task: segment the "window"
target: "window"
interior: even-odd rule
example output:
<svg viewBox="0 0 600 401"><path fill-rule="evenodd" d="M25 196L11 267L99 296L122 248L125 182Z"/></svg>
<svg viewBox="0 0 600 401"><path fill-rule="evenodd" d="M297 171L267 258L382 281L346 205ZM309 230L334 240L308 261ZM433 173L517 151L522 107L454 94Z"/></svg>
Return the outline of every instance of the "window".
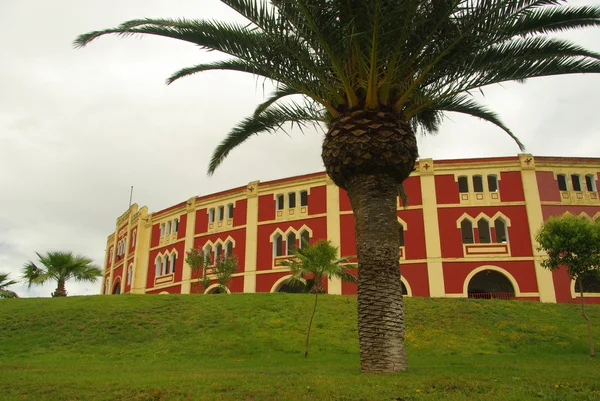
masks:
<svg viewBox="0 0 600 401"><path fill-rule="evenodd" d="M464 176L459 176L458 179L459 192L462 193L468 193L469 191L468 177Z"/></svg>
<svg viewBox="0 0 600 401"><path fill-rule="evenodd" d="M210 208L208 211L208 221L209 223L213 223L215 220L215 210L214 208Z"/></svg>
<svg viewBox="0 0 600 401"><path fill-rule="evenodd" d="M279 210L283 210L284 208L284 198L283 194L280 194L276 196L276 209Z"/></svg>
<svg viewBox="0 0 600 401"><path fill-rule="evenodd" d="M288 207L291 208L295 208L296 206L296 193L294 192L292 192L288 194Z"/></svg>
<svg viewBox="0 0 600 401"><path fill-rule="evenodd" d="M507 229L505 221L501 218L497 218L494 224L495 228L496 242L499 243L508 243Z"/></svg>
<svg viewBox="0 0 600 401"><path fill-rule="evenodd" d="M474 236L472 223L469 220L465 219L461 222L461 226L462 242L465 244L470 244L474 243Z"/></svg>
<svg viewBox="0 0 600 401"><path fill-rule="evenodd" d="M309 245L310 243L310 235L308 231L307 230L303 230L300 234L300 248L303 248Z"/></svg>
<svg viewBox="0 0 600 401"><path fill-rule="evenodd" d="M226 253L227 256L231 256L233 253L233 242L231 241L227 241L225 245Z"/></svg>
<svg viewBox="0 0 600 401"><path fill-rule="evenodd" d="M168 257L166 254L163 258L162 273L163 275L168 274L169 270L168 269Z"/></svg>
<svg viewBox="0 0 600 401"><path fill-rule="evenodd" d="M132 274L133 265L131 263L128 268L127 275L126 285L130 285L131 284Z"/></svg>
<svg viewBox="0 0 600 401"><path fill-rule="evenodd" d="M135 245L137 233L137 230L133 230L132 234L131 247L133 248Z"/></svg>
<svg viewBox="0 0 600 401"><path fill-rule="evenodd" d="M487 220L482 218L478 221L477 225L478 231L478 235L479 243L491 243L491 238L489 222Z"/></svg>
<svg viewBox="0 0 600 401"><path fill-rule="evenodd" d="M580 292L580 283L583 282L583 293L600 293L600 276L596 275L592 273L588 273L583 275L582 275L580 279L576 281L575 288L576 293L579 294Z"/></svg>
<svg viewBox="0 0 600 401"><path fill-rule="evenodd" d="M215 247L215 260L216 260L222 256L223 250L223 246L221 244L217 244Z"/></svg>
<svg viewBox="0 0 600 401"><path fill-rule="evenodd" d="M474 192L476 192L480 193L484 191L483 186L483 179L481 175L474 175L473 178L473 182Z"/></svg>
<svg viewBox="0 0 600 401"><path fill-rule="evenodd" d="M283 242L282 235L278 233L273 237L273 254L275 257L284 255L283 254Z"/></svg>
<svg viewBox="0 0 600 401"><path fill-rule="evenodd" d="M171 273L175 273L176 258L176 254L172 254L170 257L170 271Z"/></svg>
<svg viewBox="0 0 600 401"><path fill-rule="evenodd" d="M212 246L209 244L207 244L204 249L204 253L207 261L207 263L209 266L213 264L212 253Z"/></svg>
<svg viewBox="0 0 600 401"><path fill-rule="evenodd" d="M595 177L593 174L589 174L585 176L586 187L587 191L592 192L596 192L596 186Z"/></svg>
<svg viewBox="0 0 600 401"><path fill-rule="evenodd" d="M300 206L303 207L308 205L308 191L301 191L300 194Z"/></svg>
<svg viewBox="0 0 600 401"><path fill-rule="evenodd" d="M404 228L401 223L400 226L400 246L405 246L404 233Z"/></svg>
<svg viewBox="0 0 600 401"><path fill-rule="evenodd" d="M113 262L113 247L111 247L109 251L109 264Z"/></svg>
<svg viewBox="0 0 600 401"><path fill-rule="evenodd" d="M160 226L160 236L162 237L165 233L165 225L163 222Z"/></svg>
<svg viewBox="0 0 600 401"><path fill-rule="evenodd" d="M568 191L568 187L567 182L566 175L562 174L558 174L557 176L558 186L560 191Z"/></svg>
<svg viewBox="0 0 600 401"><path fill-rule="evenodd" d="M155 274L156 276L160 276L161 274L161 270L162 262L160 257L157 257L156 261L155 262Z"/></svg>
<svg viewBox="0 0 600 401"><path fill-rule="evenodd" d="M286 241L287 250L286 255L291 255L295 252L296 248L296 235L294 232L290 232L287 236Z"/></svg>
<svg viewBox="0 0 600 401"><path fill-rule="evenodd" d="M498 190L498 179L496 175L491 174L487 176L488 191L493 192L497 192Z"/></svg>
<svg viewBox="0 0 600 401"><path fill-rule="evenodd" d="M578 192L582 191L582 187L580 175L576 174L572 174L571 177L572 184L573 188L573 191L577 191Z"/></svg>
<svg viewBox="0 0 600 401"><path fill-rule="evenodd" d="M177 233L178 231L179 225L179 221L176 217L176 219L174 219L173 224L173 232Z"/></svg>
<svg viewBox="0 0 600 401"><path fill-rule="evenodd" d="M227 205L227 219L232 219L234 215L234 207L233 203L231 203Z"/></svg>
<svg viewBox="0 0 600 401"><path fill-rule="evenodd" d="M219 221L223 221L224 217L224 206L219 206L218 209L218 219Z"/></svg>
<svg viewBox="0 0 600 401"><path fill-rule="evenodd" d="M167 235L171 234L172 224L170 220L167 224L166 229L166 233Z"/></svg>

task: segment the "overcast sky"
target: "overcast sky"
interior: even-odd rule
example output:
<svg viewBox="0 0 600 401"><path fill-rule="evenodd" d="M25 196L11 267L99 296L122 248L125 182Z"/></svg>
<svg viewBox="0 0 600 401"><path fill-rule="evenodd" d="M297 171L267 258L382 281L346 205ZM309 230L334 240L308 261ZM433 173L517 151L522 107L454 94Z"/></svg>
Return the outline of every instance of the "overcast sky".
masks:
<svg viewBox="0 0 600 401"><path fill-rule="evenodd" d="M179 68L220 58L218 54L199 51L194 45L163 38L103 38L78 51L71 46L78 33L112 27L128 19L144 17L171 17L235 19L236 15L216 0L107 0L99 1L53 0L0 0L0 272L10 273L13 279L19 278L22 264L35 258L35 251L67 250L90 256L100 267L104 261L106 237L115 230L116 218L128 208L130 186L134 186L133 201L154 212L197 195L207 194L248 183L323 170L320 154L321 131L257 137L233 152L212 178L205 175L210 153L236 122L251 113L270 88L249 75L214 71L184 79L166 87L164 80ZM495 110L534 155L600 157L600 117L600 74L546 78L485 88L483 102ZM449 114L438 135L419 139L420 155L436 159L515 155L520 151L511 139L496 127L473 118ZM567 38L600 53L600 29L590 29L568 34ZM22 297L50 296L54 284L29 289L20 284L10 287ZM98 294L101 282L95 284L67 283L69 295ZM596 4L600 1L572 0L570 5Z"/></svg>

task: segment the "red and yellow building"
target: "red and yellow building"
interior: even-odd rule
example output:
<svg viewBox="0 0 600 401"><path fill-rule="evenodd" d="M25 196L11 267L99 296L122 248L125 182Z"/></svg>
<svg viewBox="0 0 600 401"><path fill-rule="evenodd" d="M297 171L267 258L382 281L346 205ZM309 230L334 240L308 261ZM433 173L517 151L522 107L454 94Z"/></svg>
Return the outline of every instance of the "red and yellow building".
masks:
<svg viewBox="0 0 600 401"><path fill-rule="evenodd" d="M398 220L404 230L400 252L402 280L407 296L438 297L505 297L546 302L571 302L579 300L574 284L563 270L551 272L541 267L543 252L537 250L534 235L547 217L570 213L600 220L600 201L598 195L600 158L534 157L528 153L513 157L449 160L420 159L415 171L404 184L410 203L405 207L398 205ZM138 294L177 293L187 294L201 287L192 285L197 279L185 262L185 252L192 248L201 248L214 254L233 253L239 258L239 268L233 276L228 291L233 292L274 292L283 289L290 272L278 263L305 240L329 239L339 248L342 256L355 255L354 220L350 202L345 191L337 187L323 172L261 183L257 181L219 193L193 198L152 214L134 203L117 221L115 232L108 237L102 292L108 294L129 292ZM356 294L356 285L334 280L324 281L325 290L331 294ZM585 296L587 302L600 303L600 290L591 289ZM214 291L215 283L205 291Z"/></svg>

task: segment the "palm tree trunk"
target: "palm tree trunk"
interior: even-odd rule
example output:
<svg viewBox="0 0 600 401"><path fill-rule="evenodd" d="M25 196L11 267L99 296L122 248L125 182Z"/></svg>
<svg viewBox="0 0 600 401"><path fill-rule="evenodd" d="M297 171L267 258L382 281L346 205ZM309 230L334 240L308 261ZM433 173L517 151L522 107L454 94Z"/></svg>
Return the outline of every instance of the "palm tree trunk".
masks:
<svg viewBox="0 0 600 401"><path fill-rule="evenodd" d="M54 293L52 293L52 297L66 297L67 295L66 289L65 286L65 280L61 279L59 279L57 285L57 287Z"/></svg>
<svg viewBox="0 0 600 401"><path fill-rule="evenodd" d="M318 296L319 292L315 292L315 300L312 314L309 322L306 339L305 348L305 358L309 357L308 356L309 351L308 350L310 333L313 320L315 313L316 313Z"/></svg>
<svg viewBox="0 0 600 401"><path fill-rule="evenodd" d="M397 224L397 186L394 178L381 174L375 175L359 175L349 178L347 182L347 191L354 211L356 243L358 262L358 327L361 367L362 373L387 373L405 370L407 366L406 352L404 345L404 315L399 264L399 253L400 239Z"/></svg>
<svg viewBox="0 0 600 401"><path fill-rule="evenodd" d="M584 307L583 280L579 277L578 277L580 293L581 301L581 308L582 314L587 323L587 328L589 340L590 348L590 355L591 357L595 357L596 355L593 341L592 332L590 321L585 312Z"/></svg>

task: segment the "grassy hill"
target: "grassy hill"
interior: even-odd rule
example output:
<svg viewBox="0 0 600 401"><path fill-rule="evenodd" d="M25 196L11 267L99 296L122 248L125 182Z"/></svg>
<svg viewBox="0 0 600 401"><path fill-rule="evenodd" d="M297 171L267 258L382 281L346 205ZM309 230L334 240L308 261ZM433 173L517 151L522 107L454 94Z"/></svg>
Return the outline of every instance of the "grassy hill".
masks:
<svg viewBox="0 0 600 401"><path fill-rule="evenodd" d="M313 298L298 294L236 294L232 295L166 295L73 297L62 299L0 299L0 400L421 400L529 400L600 400L600 361L589 357L585 326L577 305L555 305L513 301L406 298L407 342L410 369L402 374L368 376L360 375L356 326L356 298L348 296L322 296L315 319L309 359L303 357L304 336ZM589 315L595 325L595 334L600 344L600 306L589 306Z"/></svg>

